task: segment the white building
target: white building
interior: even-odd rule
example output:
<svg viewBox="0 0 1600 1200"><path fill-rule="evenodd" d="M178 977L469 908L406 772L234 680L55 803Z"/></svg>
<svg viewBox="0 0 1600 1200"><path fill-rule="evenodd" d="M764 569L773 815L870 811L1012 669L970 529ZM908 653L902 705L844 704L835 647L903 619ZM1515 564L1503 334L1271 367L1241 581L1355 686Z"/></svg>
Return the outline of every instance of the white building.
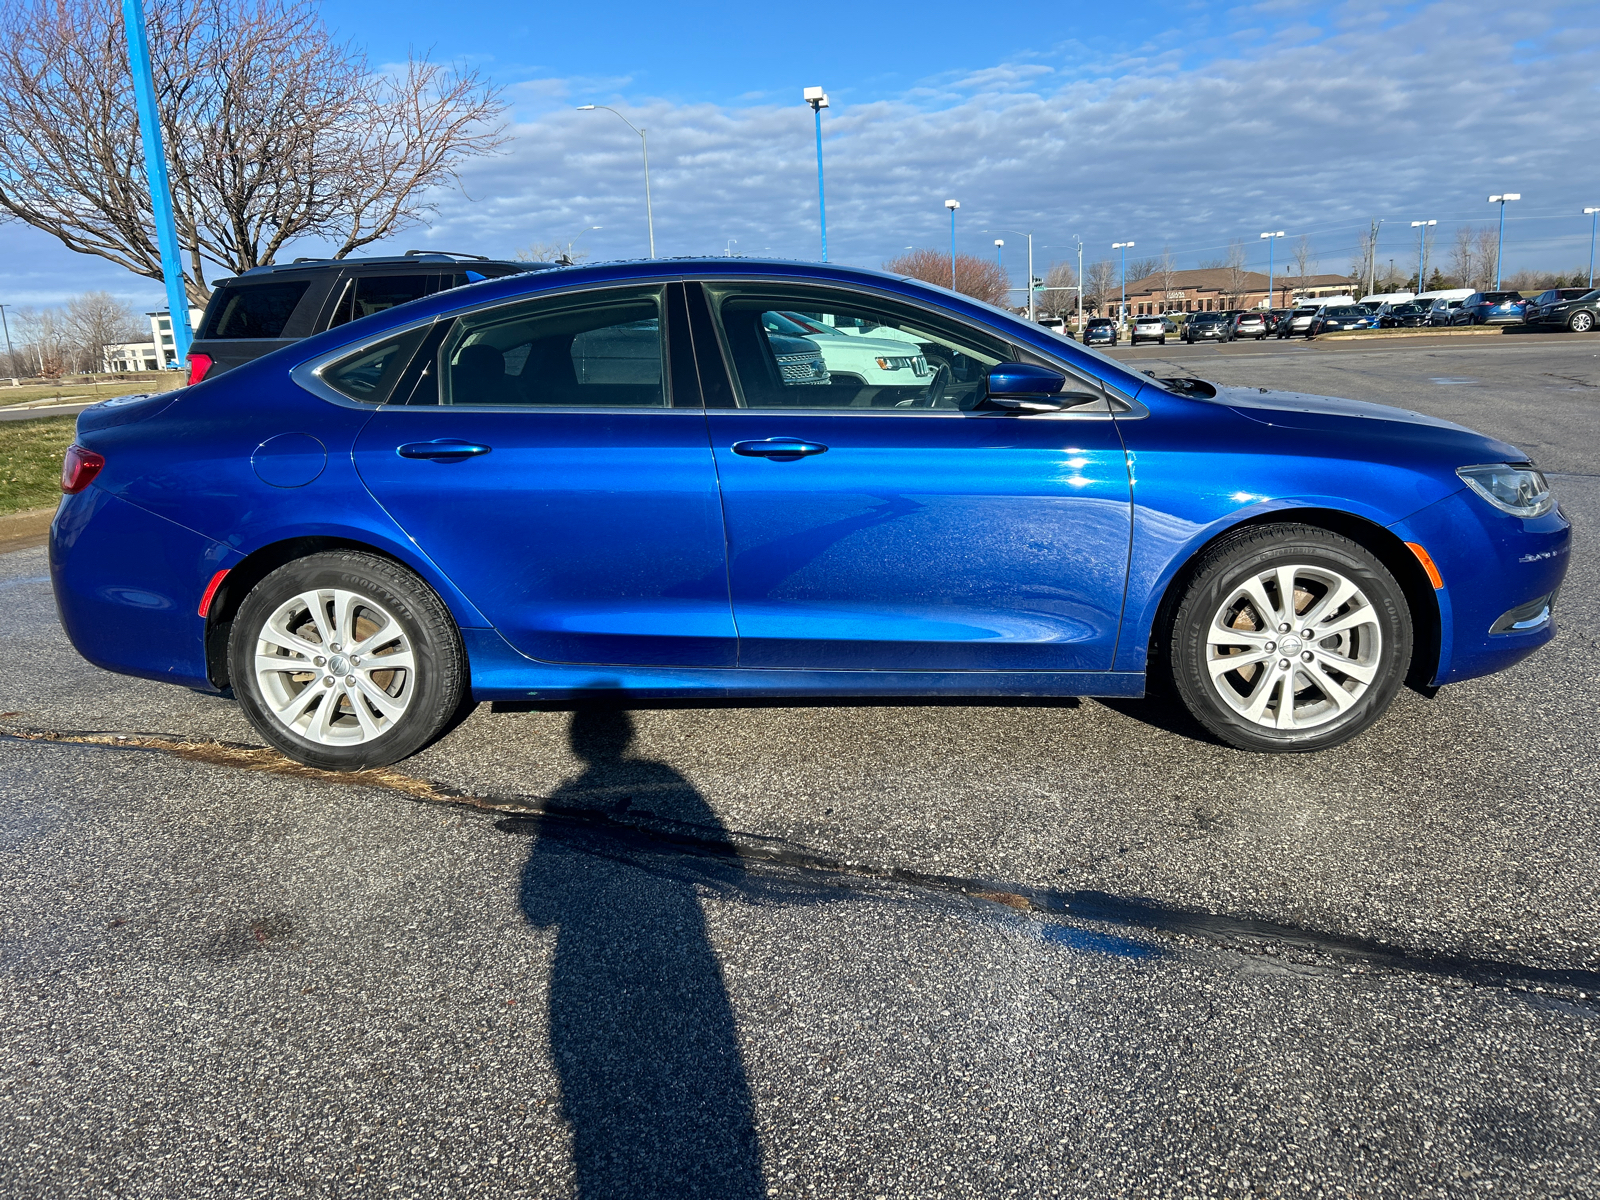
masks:
<svg viewBox="0 0 1600 1200"><path fill-rule="evenodd" d="M165 368L179 369L180 365L177 360L169 310L163 309L146 313L151 325L152 338L149 342L110 344L104 347L103 368L107 372L130 371L152 371ZM203 308L190 308L191 331L197 331L203 314Z"/></svg>

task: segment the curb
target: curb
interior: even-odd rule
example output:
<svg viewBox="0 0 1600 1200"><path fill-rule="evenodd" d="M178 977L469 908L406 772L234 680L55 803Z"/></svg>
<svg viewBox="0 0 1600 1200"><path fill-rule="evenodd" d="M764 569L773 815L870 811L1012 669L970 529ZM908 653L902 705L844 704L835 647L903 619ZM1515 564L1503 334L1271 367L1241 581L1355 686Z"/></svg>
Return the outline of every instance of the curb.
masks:
<svg viewBox="0 0 1600 1200"><path fill-rule="evenodd" d="M50 525L57 510L53 507L28 510L23 512L0 516L0 555L45 545L48 540Z"/></svg>

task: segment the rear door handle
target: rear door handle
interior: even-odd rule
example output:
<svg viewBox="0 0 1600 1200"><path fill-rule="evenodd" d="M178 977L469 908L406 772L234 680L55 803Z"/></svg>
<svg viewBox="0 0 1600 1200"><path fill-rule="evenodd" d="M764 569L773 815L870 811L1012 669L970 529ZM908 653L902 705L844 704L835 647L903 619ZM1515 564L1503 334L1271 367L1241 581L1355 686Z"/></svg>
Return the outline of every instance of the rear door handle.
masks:
<svg viewBox="0 0 1600 1200"><path fill-rule="evenodd" d="M803 457L825 453L829 448L825 445L792 438L776 437L768 439L736 442L731 448L734 453L746 456L767 458L776 461L793 461Z"/></svg>
<svg viewBox="0 0 1600 1200"><path fill-rule="evenodd" d="M407 443L396 447L399 456L410 459L427 459L439 461L457 461L491 452L491 446L454 439L439 439L435 441Z"/></svg>

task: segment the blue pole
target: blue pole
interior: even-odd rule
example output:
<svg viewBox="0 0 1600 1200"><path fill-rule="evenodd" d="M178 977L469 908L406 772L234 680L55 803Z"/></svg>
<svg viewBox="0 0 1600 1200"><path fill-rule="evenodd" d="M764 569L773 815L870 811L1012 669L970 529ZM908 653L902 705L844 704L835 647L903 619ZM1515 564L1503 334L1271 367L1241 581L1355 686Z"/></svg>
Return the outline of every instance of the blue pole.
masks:
<svg viewBox="0 0 1600 1200"><path fill-rule="evenodd" d="M1503 241L1504 206L1506 202L1503 198L1500 202L1499 231L1497 239L1495 291L1500 290Z"/></svg>
<svg viewBox="0 0 1600 1200"><path fill-rule="evenodd" d="M147 40L142 0L123 0L122 6L152 208L169 307L177 364L181 370L188 355L192 336L189 324L189 309L176 230Z"/></svg>
<svg viewBox="0 0 1600 1200"><path fill-rule="evenodd" d="M1426 291L1425 274L1425 239L1426 225L1419 225L1419 266L1417 292L1420 293Z"/></svg>
<svg viewBox="0 0 1600 1200"><path fill-rule="evenodd" d="M819 193L819 209L821 232L822 260L825 264L828 260L826 229L823 165L823 157L820 126L820 115L821 109L818 104L814 108L816 135L818 183Z"/></svg>
<svg viewBox="0 0 1600 1200"><path fill-rule="evenodd" d="M1126 310L1126 248L1125 244L1121 251L1121 299L1118 317L1119 325L1125 320Z"/></svg>
<svg viewBox="0 0 1600 1200"><path fill-rule="evenodd" d="M1275 237L1270 237L1269 242L1269 283L1267 291L1267 310L1269 315L1274 305L1272 300L1274 267Z"/></svg>

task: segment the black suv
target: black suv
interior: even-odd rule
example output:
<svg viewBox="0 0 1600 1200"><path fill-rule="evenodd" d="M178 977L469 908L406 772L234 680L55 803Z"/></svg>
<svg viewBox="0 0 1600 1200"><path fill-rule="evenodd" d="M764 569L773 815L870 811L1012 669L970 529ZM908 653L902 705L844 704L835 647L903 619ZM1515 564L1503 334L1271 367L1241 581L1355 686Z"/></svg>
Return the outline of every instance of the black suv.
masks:
<svg viewBox="0 0 1600 1200"><path fill-rule="evenodd" d="M217 283L190 349L188 383L210 378L322 331L447 289L486 279L550 268L557 264L499 261L471 255L413 250L399 256L340 259L298 259L289 264L258 267Z"/></svg>

